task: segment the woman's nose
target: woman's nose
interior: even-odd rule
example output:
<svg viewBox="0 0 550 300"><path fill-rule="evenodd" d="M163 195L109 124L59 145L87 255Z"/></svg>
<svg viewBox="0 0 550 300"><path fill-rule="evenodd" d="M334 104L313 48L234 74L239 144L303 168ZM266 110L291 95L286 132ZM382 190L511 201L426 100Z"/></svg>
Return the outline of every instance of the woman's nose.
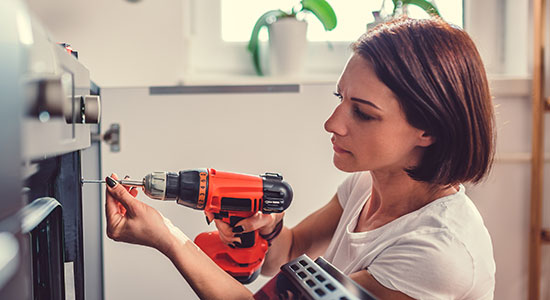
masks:
<svg viewBox="0 0 550 300"><path fill-rule="evenodd" d="M345 123L344 125L343 119L341 105L340 103L335 109L332 113L330 117L325 121L324 127L327 132L343 136L344 135L346 134Z"/></svg>

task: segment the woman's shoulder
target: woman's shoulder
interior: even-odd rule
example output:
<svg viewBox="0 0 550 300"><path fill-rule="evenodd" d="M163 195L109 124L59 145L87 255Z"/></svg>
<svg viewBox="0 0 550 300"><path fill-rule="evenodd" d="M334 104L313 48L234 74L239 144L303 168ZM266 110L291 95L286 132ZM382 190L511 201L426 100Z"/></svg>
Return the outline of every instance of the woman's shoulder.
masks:
<svg viewBox="0 0 550 300"><path fill-rule="evenodd" d="M383 259L377 262L379 268L381 262L387 262L381 266L386 267L391 264L396 276L406 274L412 276L416 274L424 279L417 282L413 285L419 287L427 278L433 285L425 286L425 291L434 288L450 291L457 289L472 295L477 300L479 295L484 295L492 291L494 287L495 263L491 239L487 230L483 224L473 226L468 224L469 220L465 219L459 224L454 225L450 222L440 221L439 225L443 226L438 228L435 222L427 222L421 226L404 232L396 237L378 257ZM462 225L465 230L458 229ZM401 262L395 259L401 257Z"/></svg>
<svg viewBox="0 0 550 300"><path fill-rule="evenodd" d="M451 246L457 248L463 248L465 252L471 257L473 261L489 259L492 261L493 257L492 243L490 235L484 223L481 215L472 201L466 194L464 186L460 186L459 191L452 195L441 198L410 214L400 226L403 230L400 239L402 243L410 243L415 240L424 241L429 241L432 243Z"/></svg>
<svg viewBox="0 0 550 300"><path fill-rule="evenodd" d="M468 247L454 237L452 233L444 229L436 229L430 230L419 230L406 234L384 249L368 267L369 272L380 282L384 285L398 290L405 291L410 295L416 298L424 298L439 295L434 298L449 298L448 295L458 298L464 295L476 285L474 279L480 270L476 268L472 254Z"/></svg>
<svg viewBox="0 0 550 300"><path fill-rule="evenodd" d="M378 234L376 241L378 245L375 257L368 265L369 272L384 285L398 290L407 291L416 298L424 298L439 295L444 298L451 294L457 297L468 296L477 299L493 290L495 266L490 236L477 209L465 192L463 185L457 193L436 200L423 207L387 224L375 230Z"/></svg>
<svg viewBox="0 0 550 300"><path fill-rule="evenodd" d="M479 295L485 294L491 291L494 285L495 264L491 239L489 234L482 221L476 217L477 210L473 211L470 199L465 195L459 195L453 199L449 199L442 201L408 216L398 226L385 231L387 242L384 248L369 268L371 272L377 274L377 278L382 278L399 280L403 279L399 287L415 291L410 294L421 298L426 295L421 293L428 291L435 294L440 291L444 294L450 291L461 290L462 296L471 295L477 299ZM419 282L409 279L419 275ZM432 283L423 286L427 281Z"/></svg>

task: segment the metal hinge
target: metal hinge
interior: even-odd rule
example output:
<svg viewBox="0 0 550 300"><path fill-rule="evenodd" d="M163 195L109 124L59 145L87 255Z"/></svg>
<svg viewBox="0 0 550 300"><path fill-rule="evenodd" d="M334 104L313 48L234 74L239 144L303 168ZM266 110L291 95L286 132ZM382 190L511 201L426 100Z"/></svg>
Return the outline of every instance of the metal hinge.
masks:
<svg viewBox="0 0 550 300"><path fill-rule="evenodd" d="M101 134L96 133L92 133L91 140L93 142L99 142L103 141L110 145L110 151L113 152L119 152L120 150L120 125L117 123L115 123L110 125L110 127L105 133Z"/></svg>

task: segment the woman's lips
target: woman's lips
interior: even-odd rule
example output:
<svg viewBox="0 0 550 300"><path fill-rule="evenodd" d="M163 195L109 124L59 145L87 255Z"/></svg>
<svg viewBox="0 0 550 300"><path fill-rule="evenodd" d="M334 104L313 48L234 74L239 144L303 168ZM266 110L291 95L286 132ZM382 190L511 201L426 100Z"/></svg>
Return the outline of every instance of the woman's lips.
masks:
<svg viewBox="0 0 550 300"><path fill-rule="evenodd" d="M333 150L337 153L350 153L350 152L339 147L335 145L333 145Z"/></svg>
<svg viewBox="0 0 550 300"><path fill-rule="evenodd" d="M337 153L351 153L351 152L344 149L340 147L335 143L334 139L331 140L331 141L333 145L333 150Z"/></svg>

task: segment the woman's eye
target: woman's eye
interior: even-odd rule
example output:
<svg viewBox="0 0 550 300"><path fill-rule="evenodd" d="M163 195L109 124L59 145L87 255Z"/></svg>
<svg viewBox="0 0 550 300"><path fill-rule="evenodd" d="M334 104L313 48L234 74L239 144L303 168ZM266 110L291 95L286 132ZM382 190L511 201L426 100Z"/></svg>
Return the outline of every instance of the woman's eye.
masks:
<svg viewBox="0 0 550 300"><path fill-rule="evenodd" d="M355 104L353 107L353 114L361 120L366 120L364 121L372 120L375 118L371 116L362 112ZM340 93L336 92L333 92L334 96L336 96L340 101L341 102L343 101L343 97Z"/></svg>
<svg viewBox="0 0 550 300"><path fill-rule="evenodd" d="M369 121L367 120L372 120L375 119L371 116L362 112L359 108L355 106L353 109L354 114L360 119L362 120Z"/></svg>
<svg viewBox="0 0 550 300"><path fill-rule="evenodd" d="M334 95L335 96L340 100L341 103L343 99L343 97L340 93L336 92L333 93Z"/></svg>

